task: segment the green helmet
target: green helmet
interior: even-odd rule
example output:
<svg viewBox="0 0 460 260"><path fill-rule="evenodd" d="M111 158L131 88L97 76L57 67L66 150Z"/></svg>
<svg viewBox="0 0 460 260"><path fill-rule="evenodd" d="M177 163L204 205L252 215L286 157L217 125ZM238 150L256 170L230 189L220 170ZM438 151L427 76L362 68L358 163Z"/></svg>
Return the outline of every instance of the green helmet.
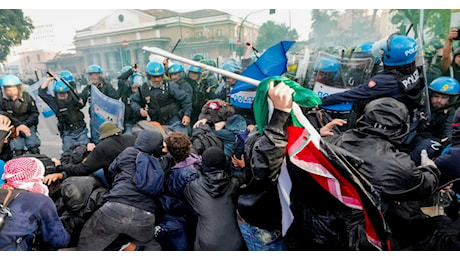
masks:
<svg viewBox="0 0 460 260"><path fill-rule="evenodd" d="M436 49L433 45L429 44L430 45L426 45L423 50L423 56L426 58L431 58L435 56L436 54Z"/></svg>
<svg viewBox="0 0 460 260"><path fill-rule="evenodd" d="M437 37L432 39L428 42L428 44L433 46L436 49L441 49L443 48L445 44L445 40Z"/></svg>
<svg viewBox="0 0 460 260"><path fill-rule="evenodd" d="M200 54L195 55L192 59L195 61L198 61L199 62L203 60L204 60L204 56Z"/></svg>

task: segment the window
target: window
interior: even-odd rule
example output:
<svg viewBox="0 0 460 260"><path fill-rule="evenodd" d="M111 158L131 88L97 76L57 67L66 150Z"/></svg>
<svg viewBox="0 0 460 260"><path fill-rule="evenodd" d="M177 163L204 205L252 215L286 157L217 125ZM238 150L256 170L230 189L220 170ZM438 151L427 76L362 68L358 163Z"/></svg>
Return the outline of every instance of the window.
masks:
<svg viewBox="0 0 460 260"><path fill-rule="evenodd" d="M37 54L37 61L40 62L40 56L41 55Z"/></svg>
<svg viewBox="0 0 460 260"><path fill-rule="evenodd" d="M118 17L119 22L122 23L124 21L124 17L121 13Z"/></svg>
<svg viewBox="0 0 460 260"><path fill-rule="evenodd" d="M220 37L223 35L222 30L223 29L217 29L216 32L217 36Z"/></svg>

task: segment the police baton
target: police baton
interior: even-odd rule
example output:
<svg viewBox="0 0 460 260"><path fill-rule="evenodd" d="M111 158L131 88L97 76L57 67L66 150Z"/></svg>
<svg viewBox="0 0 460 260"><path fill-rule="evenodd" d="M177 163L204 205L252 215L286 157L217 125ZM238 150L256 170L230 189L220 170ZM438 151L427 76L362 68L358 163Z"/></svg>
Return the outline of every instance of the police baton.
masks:
<svg viewBox="0 0 460 260"><path fill-rule="evenodd" d="M68 86L70 90L76 98L78 102L80 99L79 95L77 94L73 88L65 79L61 78L62 77L57 78L48 71L47 70L47 75L55 79L55 80L59 80L63 82L66 86Z"/></svg>

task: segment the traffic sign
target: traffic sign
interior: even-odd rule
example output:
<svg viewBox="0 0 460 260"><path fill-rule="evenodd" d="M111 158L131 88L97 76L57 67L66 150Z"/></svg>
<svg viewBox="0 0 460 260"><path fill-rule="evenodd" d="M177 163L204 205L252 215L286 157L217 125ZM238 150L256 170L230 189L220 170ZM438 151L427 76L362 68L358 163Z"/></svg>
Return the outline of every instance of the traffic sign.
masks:
<svg viewBox="0 0 460 260"><path fill-rule="evenodd" d="M239 48L242 44L242 41L241 40L237 40L236 43L236 44Z"/></svg>
<svg viewBox="0 0 460 260"><path fill-rule="evenodd" d="M129 44L127 40L125 40L122 42L122 46L126 48L127 46L128 48Z"/></svg>

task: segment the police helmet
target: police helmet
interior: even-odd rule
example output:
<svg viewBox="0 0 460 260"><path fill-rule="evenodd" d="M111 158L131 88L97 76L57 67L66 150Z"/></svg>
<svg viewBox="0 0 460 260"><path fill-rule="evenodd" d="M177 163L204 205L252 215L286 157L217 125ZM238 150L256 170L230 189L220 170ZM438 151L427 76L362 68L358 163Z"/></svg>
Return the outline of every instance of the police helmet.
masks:
<svg viewBox="0 0 460 260"><path fill-rule="evenodd" d="M127 72L128 71L132 69L132 66L127 65L127 66L122 67L121 72L122 74Z"/></svg>
<svg viewBox="0 0 460 260"><path fill-rule="evenodd" d="M59 80L57 81L56 81L54 85L53 90L58 93L64 93L69 91L70 89L65 83Z"/></svg>
<svg viewBox="0 0 460 260"><path fill-rule="evenodd" d="M459 82L455 79L450 77L444 76L435 79L430 83L429 88L431 90L438 93L446 95L454 96L460 94L460 86Z"/></svg>
<svg viewBox="0 0 460 260"><path fill-rule="evenodd" d="M403 66L414 62L417 54L417 49L418 47L416 41L412 38L405 35L391 34L386 41L379 45L383 52L382 59L384 65L389 66Z"/></svg>
<svg viewBox="0 0 460 260"><path fill-rule="evenodd" d="M351 56L353 58L363 58L374 57L372 50L373 48L374 42L366 42L359 45L355 48L354 49ZM374 64L379 64L380 62L380 57L375 57L374 60Z"/></svg>
<svg viewBox="0 0 460 260"><path fill-rule="evenodd" d="M103 73L103 71L101 67L98 65L95 64L88 66L86 70L87 75L88 74L93 73Z"/></svg>
<svg viewBox="0 0 460 260"><path fill-rule="evenodd" d="M74 80L74 78L71 72L67 70L63 70L58 73L60 77L67 81L68 82L70 82Z"/></svg>
<svg viewBox="0 0 460 260"><path fill-rule="evenodd" d="M315 62L313 67L315 71L330 72L338 72L339 70L339 63L337 59L332 57L322 57L322 58L318 60Z"/></svg>
<svg viewBox="0 0 460 260"><path fill-rule="evenodd" d="M184 68L182 64L179 63L175 63L170 66L169 65L168 72L169 74L173 73L177 73L184 72Z"/></svg>
<svg viewBox="0 0 460 260"><path fill-rule="evenodd" d="M429 44L430 45L426 45L423 50L423 56L426 58L431 58L435 56L436 54L436 49L433 45Z"/></svg>
<svg viewBox="0 0 460 260"><path fill-rule="evenodd" d="M222 67L222 69L233 73L239 73L241 70L236 61L232 60L225 62Z"/></svg>
<svg viewBox="0 0 460 260"><path fill-rule="evenodd" d="M164 66L159 62L155 61L151 61L147 64L146 69L146 73L149 75L156 76L160 76L164 74Z"/></svg>
<svg viewBox="0 0 460 260"><path fill-rule="evenodd" d="M2 86L5 87L10 86L14 86L21 85L22 83L21 81L17 76L13 75L8 75L4 77L2 81Z"/></svg>
<svg viewBox="0 0 460 260"><path fill-rule="evenodd" d="M202 72L202 69L199 67L192 65L190 66L189 67L189 72L200 73Z"/></svg>

